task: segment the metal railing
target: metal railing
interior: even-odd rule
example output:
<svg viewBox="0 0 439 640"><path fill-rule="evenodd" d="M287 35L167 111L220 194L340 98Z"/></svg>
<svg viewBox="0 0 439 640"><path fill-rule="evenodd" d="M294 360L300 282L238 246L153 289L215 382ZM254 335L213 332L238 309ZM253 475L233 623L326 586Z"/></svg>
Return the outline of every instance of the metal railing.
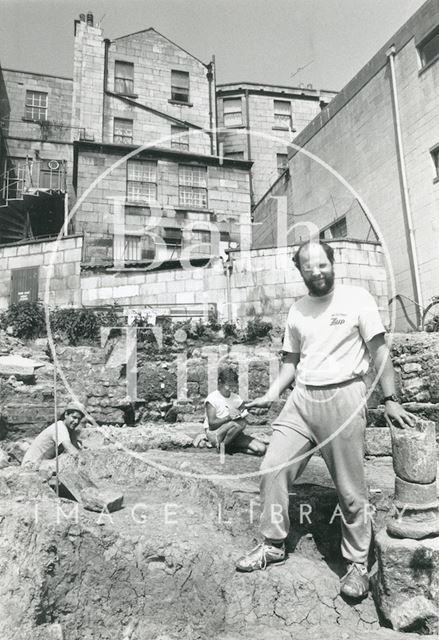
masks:
<svg viewBox="0 0 439 640"><path fill-rule="evenodd" d="M33 160L27 160L23 164L13 167L0 176L0 206L8 206L11 201L23 200L25 195L38 195L39 192L66 192L66 173L65 164L56 162L52 168L49 161Z"/></svg>

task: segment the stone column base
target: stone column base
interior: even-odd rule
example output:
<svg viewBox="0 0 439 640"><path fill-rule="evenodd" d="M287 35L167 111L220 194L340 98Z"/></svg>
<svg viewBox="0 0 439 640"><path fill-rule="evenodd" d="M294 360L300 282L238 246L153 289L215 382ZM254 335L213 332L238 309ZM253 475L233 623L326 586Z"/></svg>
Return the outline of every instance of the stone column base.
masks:
<svg viewBox="0 0 439 640"><path fill-rule="evenodd" d="M435 508L428 510L420 511L407 509L401 512L399 516L387 522L387 533L394 537L401 538L423 539L429 536L439 536L439 511Z"/></svg>
<svg viewBox="0 0 439 640"><path fill-rule="evenodd" d="M391 623L394 629L401 631L410 631L432 635L439 633L439 537L421 540L391 538L384 529L376 535L377 571L372 580L373 595L377 606L385 619Z"/></svg>

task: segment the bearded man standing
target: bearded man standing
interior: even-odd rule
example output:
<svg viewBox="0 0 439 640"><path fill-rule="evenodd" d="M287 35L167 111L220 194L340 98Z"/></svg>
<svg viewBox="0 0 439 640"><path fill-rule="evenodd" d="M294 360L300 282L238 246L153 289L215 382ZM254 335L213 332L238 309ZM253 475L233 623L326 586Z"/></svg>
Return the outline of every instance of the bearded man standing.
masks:
<svg viewBox="0 0 439 640"><path fill-rule="evenodd" d="M335 485L342 515L342 554L347 564L346 574L341 578L341 593L352 598L362 598L367 594L369 586L367 562L371 536L371 523L368 514L368 493L363 462L366 419L366 387L363 378L368 369L371 356L380 375L386 419L402 428L413 424L413 418L399 404L395 395L394 373L385 341L385 331L374 298L363 288L334 283L334 252L325 242L306 242L299 247L293 259L308 289L308 294L292 305L288 316L283 345L284 360L277 377L265 395L248 403L246 407L267 407L295 381L295 385L273 426L273 435L261 468L261 532L265 540L237 562L236 569L246 572L263 569L269 564L285 562L285 542L289 529L289 487L302 473L316 446L321 445L320 450Z"/></svg>

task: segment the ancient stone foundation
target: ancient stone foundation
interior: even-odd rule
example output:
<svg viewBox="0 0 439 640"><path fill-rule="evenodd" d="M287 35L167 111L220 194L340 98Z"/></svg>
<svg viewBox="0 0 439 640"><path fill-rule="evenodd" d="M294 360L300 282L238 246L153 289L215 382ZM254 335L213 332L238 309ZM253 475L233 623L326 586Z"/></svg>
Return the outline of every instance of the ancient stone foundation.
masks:
<svg viewBox="0 0 439 640"><path fill-rule="evenodd" d="M380 531L376 539L376 547L378 566L374 584L376 601L384 617L396 630L412 630L428 634L436 634L439 629L439 518L436 477L437 467L435 423L417 418L414 426L405 428L391 427L395 479L394 514L388 522L385 530Z"/></svg>

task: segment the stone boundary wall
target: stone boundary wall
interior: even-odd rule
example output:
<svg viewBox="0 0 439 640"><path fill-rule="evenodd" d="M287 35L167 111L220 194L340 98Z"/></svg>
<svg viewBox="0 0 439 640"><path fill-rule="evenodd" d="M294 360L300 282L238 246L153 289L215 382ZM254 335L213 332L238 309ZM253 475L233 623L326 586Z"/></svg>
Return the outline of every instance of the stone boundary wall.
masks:
<svg viewBox="0 0 439 640"><path fill-rule="evenodd" d="M82 295L81 300L84 306L106 305L115 302L122 305L141 308L147 305L207 305L216 303L220 317L224 320L228 318L228 307L231 303L231 314L233 319L243 321L257 313L275 324L283 325L291 302L307 293L301 277L291 261L295 247L275 247L266 249L230 253L232 271L230 275L230 302L224 264L221 259L212 259L210 267L187 270L176 270L149 272L143 270L108 273L88 271L82 273L81 280ZM366 287L374 296L380 308L384 322L388 322L388 301L383 252L379 244L371 242L347 241L331 242L335 252L337 282Z"/></svg>
<svg viewBox="0 0 439 640"><path fill-rule="evenodd" d="M241 259L237 261L231 278L233 315L240 318L260 314L275 324L283 326L290 306L296 299L304 295L307 291L300 274L291 261L297 247L292 246L260 249L243 253ZM384 323L388 323L388 302L386 276L383 251L380 245L374 242L363 242L352 240L328 242L334 248L336 281L345 284L365 287L376 298Z"/></svg>
<svg viewBox="0 0 439 640"><path fill-rule="evenodd" d="M10 303L11 281L12 270L24 268L38 267L38 295L40 299L44 299L47 281L50 277L50 294L49 303L58 306L80 306L80 270L83 240L82 236L68 236L58 240L34 241L23 244L8 245L0 247L0 309L6 309ZM56 255L53 259L53 250L56 250ZM53 267L49 267L53 260Z"/></svg>
<svg viewBox="0 0 439 640"><path fill-rule="evenodd" d="M206 316L207 305L216 304L220 319L227 320L230 306L232 320L244 322L249 318L260 315L275 325L283 326L290 306L294 300L307 293L300 274L291 262L295 247L278 247L230 253L228 264L219 258L213 258L209 267L148 272L145 268L108 271L80 270L83 238L79 235L59 239L56 247L57 253L50 284L50 304L59 306L96 307L117 304L132 308L159 307L161 313L166 314L170 307L199 311L200 316ZM378 243L345 240L331 242L335 252L336 278L338 282L366 287L377 300L384 322L388 322L388 302L383 252ZM9 305L12 270L27 267L39 267L39 297L43 300L55 240L0 247L0 309ZM229 265L229 277L224 265Z"/></svg>
<svg viewBox="0 0 439 640"><path fill-rule="evenodd" d="M204 411L204 399L216 386L217 368L226 362L233 364L239 370L240 394L243 399L251 399L263 394L278 373L282 340L281 332L277 331L271 337L251 344L226 344L200 340L183 343L163 349L152 349L150 344L138 344L137 357L138 374L136 394L146 402L137 409L137 421L154 423L154 428L160 429L163 422L177 421L176 429L196 433L201 431ZM105 348L57 346L57 354L63 373L76 396L86 404L92 416L100 423L121 425L125 419L120 406L128 395L124 370L125 339L121 338L115 343L107 344ZM419 333L389 335L399 395L406 408L419 416L435 422L438 442L439 436L439 334ZM0 385L0 405L2 414L8 425L7 439L14 440L35 435L53 420L54 409L53 380L53 365L49 360L45 338L22 348L14 347L14 351L41 361L45 366L37 370L34 383L24 383L12 377ZM392 454L391 435L383 415L382 392L378 385L368 400L369 413L366 434L366 456L388 456ZM269 426L282 407L284 401L278 401L269 409L252 409L248 427L250 434L253 428L269 432ZM60 410L70 396L60 378L58 388L58 406ZM366 378L369 388L374 378L372 370Z"/></svg>

